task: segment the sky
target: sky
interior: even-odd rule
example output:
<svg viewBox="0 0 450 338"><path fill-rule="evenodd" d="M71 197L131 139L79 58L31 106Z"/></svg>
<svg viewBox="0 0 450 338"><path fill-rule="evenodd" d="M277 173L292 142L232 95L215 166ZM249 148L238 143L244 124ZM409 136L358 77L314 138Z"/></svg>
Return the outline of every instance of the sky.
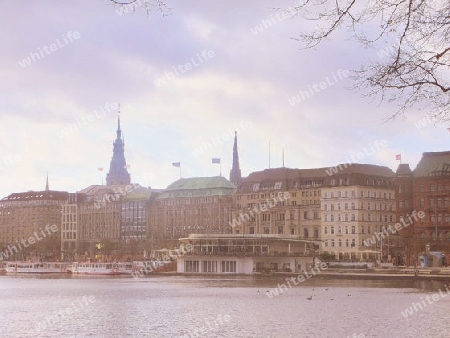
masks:
<svg viewBox="0 0 450 338"><path fill-rule="evenodd" d="M181 177L228 176L231 168L234 131L237 131L240 164L243 177L254 171L283 166L283 148L285 166L291 168L331 167L357 158L358 162L386 166L395 171L398 165L397 154L414 169L423 152L448 150L449 133L445 124L436 125L428 119L426 110L411 110L404 116L385 122L397 109L395 103L384 103L349 88L353 83L348 74L362 64L380 58L385 44L365 50L341 32L314 49L305 50L294 38L313 24L298 17L282 18L272 8L293 6L293 1L228 1L167 1L172 11L168 16L155 11L148 14L138 2L134 12L105 0L41 1L15 0L3 4L0 12L2 52L0 62L0 149L1 197L29 190L43 190L48 172L50 189L73 192L104 181L112 155L112 143L116 136L118 103L121 108L121 125L125 141L125 154L132 182L158 189L165 188L180 177L180 169L172 166L172 162L181 162ZM221 164L212 164L212 158L221 158Z"/></svg>

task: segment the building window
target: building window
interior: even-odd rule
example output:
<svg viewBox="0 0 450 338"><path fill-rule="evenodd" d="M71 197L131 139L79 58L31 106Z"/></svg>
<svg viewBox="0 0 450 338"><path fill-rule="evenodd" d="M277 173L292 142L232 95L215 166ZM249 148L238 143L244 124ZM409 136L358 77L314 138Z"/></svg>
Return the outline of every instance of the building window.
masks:
<svg viewBox="0 0 450 338"><path fill-rule="evenodd" d="M314 228L314 237L317 238L319 237L319 229L318 228Z"/></svg>
<svg viewBox="0 0 450 338"><path fill-rule="evenodd" d="M345 241L345 244L347 248L349 245L349 240L348 237Z"/></svg>
<svg viewBox="0 0 450 338"><path fill-rule="evenodd" d="M436 187L433 183L431 186L430 184L430 190L431 192L435 192L436 191Z"/></svg>
<svg viewBox="0 0 450 338"><path fill-rule="evenodd" d="M331 226L330 230L330 234L334 234L335 233L334 230L334 226Z"/></svg>
<svg viewBox="0 0 450 338"><path fill-rule="evenodd" d="M324 209L325 211L329 209L327 209L327 204L324 204Z"/></svg>
<svg viewBox="0 0 450 338"><path fill-rule="evenodd" d="M351 209L354 210L355 210L355 204L353 201L351 204Z"/></svg>
<svg viewBox="0 0 450 338"><path fill-rule="evenodd" d="M345 234L348 234L348 226L345 226Z"/></svg>
<svg viewBox="0 0 450 338"><path fill-rule="evenodd" d="M276 214L276 217L277 221L284 221L285 219L285 214L283 213L279 213L281 214Z"/></svg>
<svg viewBox="0 0 450 338"><path fill-rule="evenodd" d="M263 213L262 218L263 221L270 221L270 214L266 213Z"/></svg>
<svg viewBox="0 0 450 338"><path fill-rule="evenodd" d="M338 234L342 234L342 228L339 224L338 229Z"/></svg>
<svg viewBox="0 0 450 338"><path fill-rule="evenodd" d="M325 235L328 234L328 227L324 227L324 233Z"/></svg>
<svg viewBox="0 0 450 338"><path fill-rule="evenodd" d="M340 238L338 241L338 246L341 247L342 247L342 241Z"/></svg>
<svg viewBox="0 0 450 338"><path fill-rule="evenodd" d="M213 273L217 272L217 261L204 261L203 264L203 272L208 273Z"/></svg>
<svg viewBox="0 0 450 338"><path fill-rule="evenodd" d="M303 229L304 234L304 238L308 238L309 236L308 229L306 228Z"/></svg>
<svg viewBox="0 0 450 338"><path fill-rule="evenodd" d="M308 211L305 211L303 217L306 221L308 218Z"/></svg>
<svg viewBox="0 0 450 338"><path fill-rule="evenodd" d="M270 228L268 227L264 227L263 231L265 235L266 234L270 234Z"/></svg>
<svg viewBox="0 0 450 338"><path fill-rule="evenodd" d="M345 221L348 221L348 214L345 214L344 217L345 217Z"/></svg>
<svg viewBox="0 0 450 338"><path fill-rule="evenodd" d="M330 221L333 222L334 222L334 216L332 213L330 216Z"/></svg>
<svg viewBox="0 0 450 338"><path fill-rule="evenodd" d="M352 234L355 234L356 232L356 227L354 226L352 226L351 231Z"/></svg>
<svg viewBox="0 0 450 338"><path fill-rule="evenodd" d="M255 234L255 227L250 227L249 230L250 230L250 234Z"/></svg>
<svg viewBox="0 0 450 338"><path fill-rule="evenodd" d="M199 261L192 261L188 260L190 261L185 261L185 272L199 272Z"/></svg>
<svg viewBox="0 0 450 338"><path fill-rule="evenodd" d="M352 238L351 247L355 247L356 246L356 242L354 238L353 240Z"/></svg>
<svg viewBox="0 0 450 338"><path fill-rule="evenodd" d="M355 221L355 214L351 214L351 221Z"/></svg>
<svg viewBox="0 0 450 338"><path fill-rule="evenodd" d="M236 271L236 261L222 261L222 272L231 273L235 273Z"/></svg>
<svg viewBox="0 0 450 338"><path fill-rule="evenodd" d="M361 227L361 233L364 234L365 234L365 228L363 224Z"/></svg>
<svg viewBox="0 0 450 338"><path fill-rule="evenodd" d="M335 242L334 239L331 239L331 247L334 247L335 246Z"/></svg>

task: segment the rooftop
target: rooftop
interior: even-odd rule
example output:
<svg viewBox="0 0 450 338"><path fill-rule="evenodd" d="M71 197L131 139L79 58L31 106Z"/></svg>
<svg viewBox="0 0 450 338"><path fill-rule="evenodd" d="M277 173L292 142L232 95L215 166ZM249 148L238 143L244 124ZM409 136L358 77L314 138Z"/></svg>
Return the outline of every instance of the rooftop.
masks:
<svg viewBox="0 0 450 338"><path fill-rule="evenodd" d="M446 151L442 152L424 152L421 159L417 165L413 172L414 177L426 177L431 176L450 175L450 151Z"/></svg>

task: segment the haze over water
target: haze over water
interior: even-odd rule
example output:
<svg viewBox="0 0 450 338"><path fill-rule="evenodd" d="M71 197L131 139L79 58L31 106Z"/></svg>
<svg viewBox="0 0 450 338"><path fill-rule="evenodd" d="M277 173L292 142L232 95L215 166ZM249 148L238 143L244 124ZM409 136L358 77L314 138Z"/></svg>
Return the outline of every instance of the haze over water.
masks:
<svg viewBox="0 0 450 338"><path fill-rule="evenodd" d="M417 281L353 281L313 278L286 290L280 295L270 298L266 295L266 291L284 282L283 278L231 277L209 277L155 276L137 279L125 278L99 278L12 276L0 276L0 306L1 310L0 323L3 337L334 337L402 337L450 337L449 309L450 297L443 297L405 319L401 312L440 289L445 292L444 283ZM42 330L42 323L46 324L46 328ZM313 300L306 299L314 294Z"/></svg>

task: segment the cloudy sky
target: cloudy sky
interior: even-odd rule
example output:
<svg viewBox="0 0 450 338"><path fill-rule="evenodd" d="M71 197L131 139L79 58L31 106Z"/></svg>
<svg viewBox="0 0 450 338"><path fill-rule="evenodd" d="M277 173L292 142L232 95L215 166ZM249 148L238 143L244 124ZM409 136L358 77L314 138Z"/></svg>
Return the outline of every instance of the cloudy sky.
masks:
<svg viewBox="0 0 450 338"><path fill-rule="evenodd" d="M239 157L243 176L269 167L269 141L271 150L271 167L282 167L282 148L285 153L285 167L308 168L331 166L346 162L361 151L366 154L360 162L383 165L395 170L398 164L394 155L402 153L402 161L414 168L423 152L447 150L450 135L446 125L435 126L426 120L426 111L411 111L406 115L388 123L383 120L397 110L395 104L381 104L347 88L353 83L346 77L348 69L357 69L361 63L379 58L379 49L364 50L342 33L314 50L304 50L294 39L310 22L280 17L270 8L294 5L292 1L223 1L167 1L173 12L167 17L156 11L147 15L142 6L123 15L124 8L111 5L108 0L88 1L27 1L15 0L2 5L0 38L2 42L0 87L1 119L0 145L1 197L14 192L44 189L47 171L51 189L73 192L102 181L101 167L108 171L117 122L117 103L121 103L121 122L126 144L125 153L133 183L162 189L180 177L172 162L181 162L182 177L210 176L219 175L219 165L211 163L211 158L220 157L222 174L228 177L232 162L233 132L238 131ZM427 122L418 128L419 121Z"/></svg>

